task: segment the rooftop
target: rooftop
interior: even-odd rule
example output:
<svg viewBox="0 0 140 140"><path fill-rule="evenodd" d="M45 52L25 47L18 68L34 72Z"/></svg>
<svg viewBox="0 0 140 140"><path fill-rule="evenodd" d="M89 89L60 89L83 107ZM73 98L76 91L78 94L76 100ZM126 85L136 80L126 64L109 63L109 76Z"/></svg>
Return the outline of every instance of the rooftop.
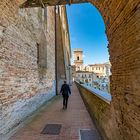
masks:
<svg viewBox="0 0 140 140"><path fill-rule="evenodd" d="M74 52L79 51L83 52L84 51L80 48L77 48L73 50Z"/></svg>
<svg viewBox="0 0 140 140"><path fill-rule="evenodd" d="M100 64L90 64L87 66L101 66L110 65L110 63L108 62Z"/></svg>

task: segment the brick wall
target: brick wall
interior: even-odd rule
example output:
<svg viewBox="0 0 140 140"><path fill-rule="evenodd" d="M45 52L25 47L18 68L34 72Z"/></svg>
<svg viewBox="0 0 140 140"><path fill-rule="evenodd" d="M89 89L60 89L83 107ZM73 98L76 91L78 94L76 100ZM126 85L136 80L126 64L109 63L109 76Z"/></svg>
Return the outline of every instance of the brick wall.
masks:
<svg viewBox="0 0 140 140"><path fill-rule="evenodd" d="M1 109L0 116L0 136L4 135L17 126L29 115L34 111L47 100L51 98L51 97L55 95L55 36L54 11L54 7L48 8L47 23L45 22L42 8L23 9L19 9L19 3L15 0L2 0L0 3L0 64L0 105ZM40 68L37 63L37 43L41 41L43 35L43 41L47 43L43 44L47 46L47 69Z"/></svg>
<svg viewBox="0 0 140 140"><path fill-rule="evenodd" d="M140 7L139 0L98 0L89 0L98 8L102 15L106 26L106 32L108 37L109 43L110 60L112 65L111 92L113 99L111 103L111 115L113 115L110 127L107 134L109 139L116 140L139 140L140 136L140 108L140 94L140 77L139 79L140 72L140 52L139 48L140 36ZM27 102L34 97L41 94L34 94L45 90L49 90L53 83L52 84L51 73L47 78L47 84L42 85L39 79L35 56L36 54L35 49L35 43L38 37L38 30L35 29L34 25L38 29L38 24L34 24L34 22L26 17L30 17L30 12L27 12L25 17L17 15L18 12L19 2L15 0L2 0L0 3L0 65L1 63L0 72L0 93L1 103L4 107L3 106L4 113L3 117L10 118L5 120L12 120L12 115L8 115L11 109L10 109L16 101L23 101ZM8 131L8 130L3 127L7 126L10 128L14 125L7 122L2 128L3 133ZM50 53L49 52L47 56L50 58L54 54L52 49L49 47ZM113 134L111 130L115 130L116 138L112 139ZM49 59L48 65L52 64L52 59ZM24 88L20 88L21 84L16 84L22 82ZM32 92L27 93L27 89ZM19 67L24 67L24 69L20 69ZM47 44L50 46L52 42ZM11 111L15 112L17 110L13 111L16 107ZM54 69L51 69L52 74ZM49 34L53 36L53 33ZM43 82L45 84L45 78ZM49 28L50 26L54 24L50 24ZM51 30L47 31L51 32ZM47 85L47 87L43 87ZM108 126L108 124L104 123Z"/></svg>

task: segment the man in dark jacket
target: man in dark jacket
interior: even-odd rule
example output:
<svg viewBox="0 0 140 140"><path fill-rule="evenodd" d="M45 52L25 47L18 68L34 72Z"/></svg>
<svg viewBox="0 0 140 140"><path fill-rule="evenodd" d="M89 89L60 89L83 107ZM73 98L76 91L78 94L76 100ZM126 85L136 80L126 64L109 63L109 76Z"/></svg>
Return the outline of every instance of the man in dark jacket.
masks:
<svg viewBox="0 0 140 140"><path fill-rule="evenodd" d="M68 100L69 96L70 93L71 95L71 91L69 86L66 82L65 80L63 85L62 85L60 93L62 93L63 97L63 109L67 108L65 109L67 109Z"/></svg>

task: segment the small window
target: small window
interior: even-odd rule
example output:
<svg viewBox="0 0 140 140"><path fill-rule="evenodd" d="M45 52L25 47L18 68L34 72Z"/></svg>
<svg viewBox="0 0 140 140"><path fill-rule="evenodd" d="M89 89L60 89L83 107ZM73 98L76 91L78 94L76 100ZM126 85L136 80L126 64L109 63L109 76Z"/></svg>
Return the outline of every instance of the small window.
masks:
<svg viewBox="0 0 140 140"><path fill-rule="evenodd" d="M77 60L79 60L79 56L77 56Z"/></svg>

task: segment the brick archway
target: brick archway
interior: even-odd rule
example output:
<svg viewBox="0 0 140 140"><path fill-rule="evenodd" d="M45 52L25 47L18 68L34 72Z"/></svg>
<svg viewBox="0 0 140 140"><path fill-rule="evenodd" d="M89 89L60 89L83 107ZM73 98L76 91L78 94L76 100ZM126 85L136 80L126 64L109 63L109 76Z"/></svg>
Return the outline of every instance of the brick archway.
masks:
<svg viewBox="0 0 140 140"><path fill-rule="evenodd" d="M140 85L139 87L140 79L139 77L140 73L140 52L139 48L140 40L140 5L139 0L120 0L116 1L108 0L90 0L91 3L98 8L101 13L105 23L106 27L106 31L109 42L110 62L111 60L112 68L111 87L111 91L113 98L111 105L110 121L106 123L106 127L107 137L111 140L117 140L115 139L124 140L131 140L135 139L138 140L140 135L140 128L139 126L140 122L139 117L140 119ZM14 23L17 17L16 13L18 8L24 0L21 3L14 0L12 2L7 0L4 4L0 5L0 9L4 12L10 13L8 17L0 16L0 20L2 25L6 26L12 22ZM82 2L86 2L83 0L75 0L79 3ZM8 5L4 9L3 5ZM74 0L69 1L74 3ZM55 3L51 4L55 6ZM65 4L67 3L62 0ZM11 4L13 6L8 6ZM12 21L11 19L12 16Z"/></svg>

